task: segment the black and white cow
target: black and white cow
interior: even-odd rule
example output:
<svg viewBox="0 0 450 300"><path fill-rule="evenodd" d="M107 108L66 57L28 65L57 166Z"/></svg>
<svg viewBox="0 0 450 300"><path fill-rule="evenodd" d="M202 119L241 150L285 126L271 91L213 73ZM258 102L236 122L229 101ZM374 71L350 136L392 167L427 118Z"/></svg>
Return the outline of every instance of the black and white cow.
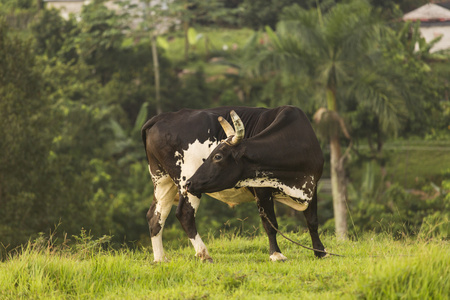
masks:
<svg viewBox="0 0 450 300"><path fill-rule="evenodd" d="M274 200L283 203L299 211L304 212L314 248L320 250L325 250L318 234L317 203L317 182L321 176L324 162L321 149L308 119L300 109L290 106L285 106L273 109L240 107L227 107L199 110L184 109L180 111L161 114L147 121L142 128L142 135L149 165L149 169L154 186L154 200L147 214L155 262L165 261L162 239L163 227L172 205L177 205L176 215L195 248L196 256L204 260L213 261L196 229L195 215L199 206L201 193L205 193L226 203L233 204L255 201L256 197L270 220L277 227L277 223L274 211ZM261 220L268 235L270 247L270 260L275 261L286 259L277 245L276 232L265 218ZM325 253L315 251L316 257L324 257ZM235 129L229 124L230 120L234 123Z"/></svg>

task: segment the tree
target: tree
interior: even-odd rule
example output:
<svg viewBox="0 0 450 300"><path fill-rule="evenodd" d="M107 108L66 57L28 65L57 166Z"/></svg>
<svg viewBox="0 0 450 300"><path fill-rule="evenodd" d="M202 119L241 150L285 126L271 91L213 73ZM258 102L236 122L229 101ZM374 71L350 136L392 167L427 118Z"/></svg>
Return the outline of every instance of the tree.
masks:
<svg viewBox="0 0 450 300"><path fill-rule="evenodd" d="M74 36L71 43L77 50L79 57L87 64L95 67L94 71L100 79L103 86L110 80L117 67L123 64L123 60L124 56L121 52L127 29L127 15L123 14L119 14L113 10L108 9L104 4L105 0L95 0L83 7L79 24L80 32Z"/></svg>
<svg viewBox="0 0 450 300"><path fill-rule="evenodd" d="M145 8L143 16L144 16L142 24L141 24L150 36L150 40L153 63L154 81L155 89L155 93L156 113L160 114L163 112L161 100L161 95L160 91L161 89L160 76L161 76L160 72L158 52L157 43L158 36L162 34L163 27L162 26L163 21L166 14L167 8L165 9L162 7L167 6L167 2L161 2L154 4L147 0L148 1L144 1Z"/></svg>
<svg viewBox="0 0 450 300"><path fill-rule="evenodd" d="M42 75L35 69L36 61L30 40L23 40L8 31L8 27L0 19L0 133L1 137L0 142L0 234L3 243L15 245L17 241L24 242L35 229L41 229L48 224L48 215L44 213L47 207L40 202L47 198L46 193L52 188L45 175L48 170L48 157L55 130L52 126L54 116L49 101L45 96L42 84ZM40 213L43 217L39 218Z"/></svg>
<svg viewBox="0 0 450 300"><path fill-rule="evenodd" d="M36 41L36 46L35 46L37 54L41 55L45 54L47 57L51 58L56 56L63 46L65 40L72 30L75 30L76 26L76 20L73 18L66 20L62 18L59 11L53 8L51 9L44 9L40 11L31 27L32 32Z"/></svg>
<svg viewBox="0 0 450 300"><path fill-rule="evenodd" d="M171 11L171 15L178 19L181 23L184 37L184 60L189 61L189 53L191 46L195 44L196 40L200 35L196 35L196 31L192 28L196 25L206 25L211 26L212 24L227 23L236 23L235 19L233 15L237 10L226 5L223 1L217 0L204 1L198 0L176 0L169 4L169 10ZM207 36L204 37L205 44L205 48L208 49L209 40Z"/></svg>
<svg viewBox="0 0 450 300"><path fill-rule="evenodd" d="M304 8L311 8L319 3L324 4L327 6L335 2L332 0L281 0L276 1L266 0L243 0L243 2L240 6L241 10L241 21L242 25L250 27L256 30L262 29L266 26L270 26L273 30L280 19L280 16L284 8L291 6L296 4Z"/></svg>
<svg viewBox="0 0 450 300"><path fill-rule="evenodd" d="M259 54L255 61L255 69L260 75L266 71L275 71L294 75L300 78L309 77L314 85L315 100L327 107L321 111L318 119L328 123L326 133L330 148L330 161L333 203L337 237L345 240L347 233L346 177L344 163L349 151L342 153L340 133L349 136L342 118L344 112L366 108L376 115L378 124L385 132L398 130L400 116L405 113L406 105L401 93L390 81L388 74L382 73L377 65L383 62L382 57L376 51L381 24L373 16L373 11L366 1L352 1L347 3L335 5L323 15L320 8L308 10L295 6L285 10L275 34L270 28L266 29L270 42L267 48ZM349 106L352 102L356 103L354 107ZM299 81L300 90L302 85Z"/></svg>

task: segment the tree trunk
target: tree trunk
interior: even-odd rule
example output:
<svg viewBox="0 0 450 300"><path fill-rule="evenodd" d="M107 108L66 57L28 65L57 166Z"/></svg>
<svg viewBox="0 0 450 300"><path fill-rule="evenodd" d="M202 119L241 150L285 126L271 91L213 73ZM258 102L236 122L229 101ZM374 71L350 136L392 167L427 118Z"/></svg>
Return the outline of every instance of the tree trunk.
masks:
<svg viewBox="0 0 450 300"><path fill-rule="evenodd" d="M152 34L151 41L152 52L154 69L155 83L155 94L156 110L157 114L161 114L162 113L162 109L160 95L160 80L159 63L157 50L156 43L156 34Z"/></svg>
<svg viewBox="0 0 450 300"><path fill-rule="evenodd" d="M189 48L190 48L188 36L189 24L190 23L186 21L183 23L184 37L185 35L184 55L185 61L188 61L189 55Z"/></svg>
<svg viewBox="0 0 450 300"><path fill-rule="evenodd" d="M347 239L347 221L346 198L346 178L344 164L342 157L338 134L332 134L330 138L330 157L331 179L333 204L336 232L336 237L341 240ZM336 94L336 89L333 85L327 89L327 103L329 111L337 111Z"/></svg>
<svg viewBox="0 0 450 300"><path fill-rule="evenodd" d="M347 237L347 222L346 199L346 192L345 171L341 157L341 151L338 136L336 136L331 138L330 143L330 155L331 177L333 204L335 222L336 232L336 237L341 240L345 240Z"/></svg>

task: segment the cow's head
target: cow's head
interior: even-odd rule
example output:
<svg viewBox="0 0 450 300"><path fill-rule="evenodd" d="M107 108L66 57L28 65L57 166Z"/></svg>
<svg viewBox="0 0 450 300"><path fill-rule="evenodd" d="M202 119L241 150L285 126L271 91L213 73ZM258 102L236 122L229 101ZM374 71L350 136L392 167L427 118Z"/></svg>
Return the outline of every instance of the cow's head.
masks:
<svg viewBox="0 0 450 300"><path fill-rule="evenodd" d="M195 195L203 193L211 193L234 187L239 180L244 168L242 158L245 151L245 143L242 142L245 132L244 126L238 115L233 110L230 113L235 129L223 118L219 117L218 119L228 138L221 142L212 152L206 160L186 183L187 191Z"/></svg>

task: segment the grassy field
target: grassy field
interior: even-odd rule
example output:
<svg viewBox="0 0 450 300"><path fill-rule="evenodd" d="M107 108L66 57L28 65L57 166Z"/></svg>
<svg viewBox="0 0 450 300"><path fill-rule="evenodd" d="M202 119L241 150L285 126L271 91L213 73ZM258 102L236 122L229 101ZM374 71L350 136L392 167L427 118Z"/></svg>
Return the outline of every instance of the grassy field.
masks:
<svg viewBox="0 0 450 300"><path fill-rule="evenodd" d="M329 251L345 255L347 257L332 257L320 260L315 258L311 252L280 239L280 246L289 260L283 263L269 262L266 237L258 235L250 238L227 236L218 239L206 238L210 252L215 260L214 264L200 262L193 255L193 247L166 247L170 262L153 264L151 249L131 250L102 250L95 241L82 240L74 247L69 248L48 246L43 242L26 247L21 254L14 255L0 264L0 299L195 299L448 299L450 292L450 254L448 241L425 241L411 240L395 241L386 236L367 235L359 241L338 242L328 235L322 238ZM290 233L293 237L309 245L309 235Z"/></svg>
<svg viewBox="0 0 450 300"><path fill-rule="evenodd" d="M207 54L206 47L208 48L212 55L214 52L228 51L234 51L242 48L254 33L254 31L246 28L238 29L229 29L225 30L218 28L201 27L195 29L199 38L195 45L191 45L189 51L191 58L205 58ZM170 35L168 36L163 36L164 39L168 38L168 46L166 49L167 56L174 61L184 61L184 35ZM204 41L207 40L207 46Z"/></svg>

